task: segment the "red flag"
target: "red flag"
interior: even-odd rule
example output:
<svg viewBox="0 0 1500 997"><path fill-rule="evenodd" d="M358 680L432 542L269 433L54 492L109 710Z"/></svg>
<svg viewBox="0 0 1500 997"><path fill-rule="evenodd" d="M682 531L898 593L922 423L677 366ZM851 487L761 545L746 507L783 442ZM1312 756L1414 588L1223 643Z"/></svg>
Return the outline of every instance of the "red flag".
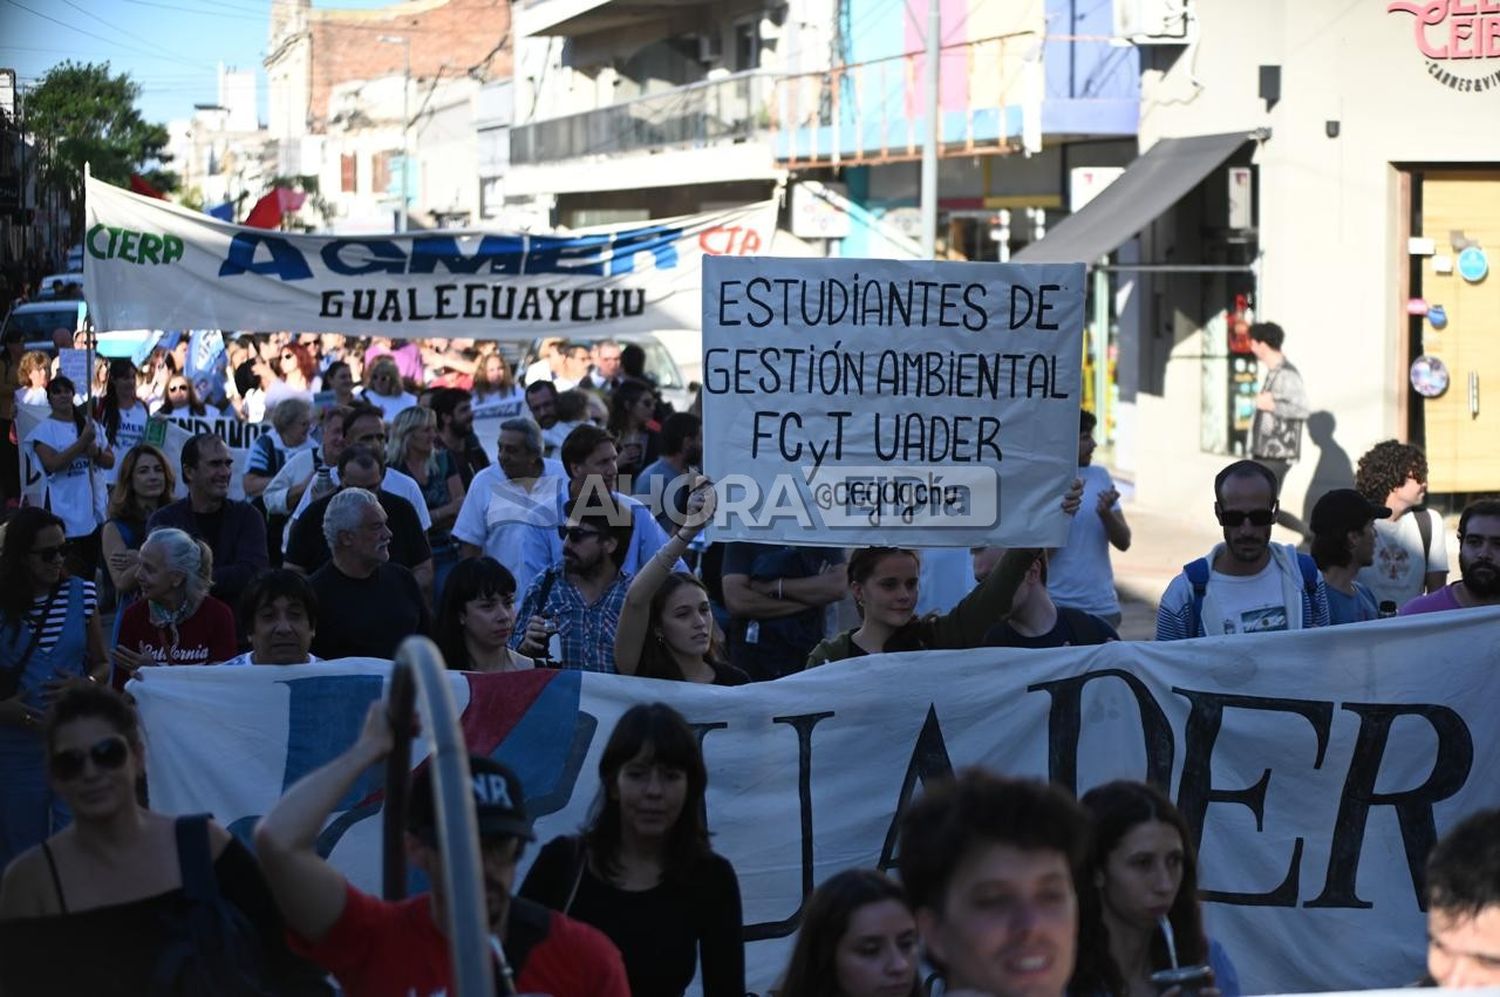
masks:
<svg viewBox="0 0 1500 997"><path fill-rule="evenodd" d="M284 188L276 188L262 197L253 208L243 224L247 226L265 229L274 229L280 226L284 214L294 212L300 208L305 201L307 195L303 192Z"/></svg>
<svg viewBox="0 0 1500 997"><path fill-rule="evenodd" d="M144 196L166 200L165 195L156 189L148 182L138 174L132 173L129 179L129 185L132 192Z"/></svg>

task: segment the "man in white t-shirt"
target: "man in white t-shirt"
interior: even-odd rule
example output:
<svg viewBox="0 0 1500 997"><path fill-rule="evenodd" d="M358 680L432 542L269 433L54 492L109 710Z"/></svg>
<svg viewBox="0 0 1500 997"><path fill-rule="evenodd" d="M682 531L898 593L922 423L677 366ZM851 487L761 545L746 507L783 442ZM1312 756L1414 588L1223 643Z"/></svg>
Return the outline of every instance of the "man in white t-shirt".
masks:
<svg viewBox="0 0 1500 997"><path fill-rule="evenodd" d="M452 529L452 536L460 542L461 557L489 556L507 567L517 579L517 591L524 592L540 565L544 567L552 553L548 535L555 527L555 494L566 478L561 463L542 457L542 430L531 419L519 418L502 421L497 448L498 462L476 473Z"/></svg>
<svg viewBox="0 0 1500 997"><path fill-rule="evenodd" d="M253 581L242 596L239 619L241 628L248 632L251 650L224 662L219 666L258 665L292 665L317 663L320 659L310 653L311 642L316 632L318 608L317 597L306 577L290 569L276 569L262 574Z"/></svg>
<svg viewBox="0 0 1500 997"><path fill-rule="evenodd" d="M1377 521L1373 564L1362 569L1357 580L1369 588L1378 604L1389 601L1400 607L1421 595L1443 589L1450 569L1441 516L1420 506L1426 498L1428 466L1422 449L1390 439L1377 444L1359 459L1355 488L1372 503L1382 504L1392 512L1389 519Z"/></svg>
<svg viewBox="0 0 1500 997"><path fill-rule="evenodd" d="M1223 531L1224 542L1215 546L1207 557L1189 563L1169 585L1158 607L1156 640L1188 639L1196 636L1267 632L1328 626L1329 612L1325 583L1311 558L1297 553L1294 546L1269 542L1278 507L1275 473L1254 461L1240 460L1223 469L1215 479L1215 512Z"/></svg>
<svg viewBox="0 0 1500 997"><path fill-rule="evenodd" d="M1058 607L1079 610L1104 620L1116 628L1120 623L1121 611L1114 583L1109 549L1111 545L1123 552L1130 548L1131 532L1120 508L1119 493L1108 470L1090 463L1097 444L1094 437L1096 418L1090 411L1080 411L1079 455L1079 476L1085 484L1080 513L1072 518L1067 543L1050 556L1046 574L1048 594Z"/></svg>

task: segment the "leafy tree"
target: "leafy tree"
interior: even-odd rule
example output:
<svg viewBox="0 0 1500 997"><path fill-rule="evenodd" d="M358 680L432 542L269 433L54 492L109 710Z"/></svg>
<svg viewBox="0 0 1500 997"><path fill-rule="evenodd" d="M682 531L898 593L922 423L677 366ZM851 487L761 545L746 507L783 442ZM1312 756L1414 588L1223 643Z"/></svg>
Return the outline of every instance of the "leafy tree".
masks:
<svg viewBox="0 0 1500 997"><path fill-rule="evenodd" d="M125 74L111 75L108 64L82 64L66 61L50 69L27 100L27 127L37 141L40 185L59 191L69 212L74 239L82 234L84 205L83 170L87 162L95 178L126 187L131 173L137 173L163 194L177 189L178 176L160 166L171 158L165 151L169 135L164 125L145 122L135 106L141 88Z"/></svg>

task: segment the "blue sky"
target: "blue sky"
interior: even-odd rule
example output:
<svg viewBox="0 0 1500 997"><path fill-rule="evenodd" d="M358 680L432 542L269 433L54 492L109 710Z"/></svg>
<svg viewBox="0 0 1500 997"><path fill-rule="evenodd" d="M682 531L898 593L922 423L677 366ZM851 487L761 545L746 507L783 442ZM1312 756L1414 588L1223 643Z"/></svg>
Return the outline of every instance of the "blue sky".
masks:
<svg viewBox="0 0 1500 997"><path fill-rule="evenodd" d="M265 77L262 65L269 27L270 0L0 0L0 67L15 68L23 88L35 84L49 68L68 59L83 62L109 62L113 72L126 72L143 88L138 104L147 120L161 122L190 116L195 103L212 103L217 99L216 70L220 61L231 67L257 69L261 122L265 122ZM387 6L386 0L314 0L314 7L365 8Z"/></svg>

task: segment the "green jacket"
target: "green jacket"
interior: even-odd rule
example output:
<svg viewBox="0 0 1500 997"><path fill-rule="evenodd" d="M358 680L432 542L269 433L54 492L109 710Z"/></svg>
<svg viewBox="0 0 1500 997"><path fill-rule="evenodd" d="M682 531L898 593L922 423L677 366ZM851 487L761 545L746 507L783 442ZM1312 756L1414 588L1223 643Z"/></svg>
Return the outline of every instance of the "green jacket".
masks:
<svg viewBox="0 0 1500 997"><path fill-rule="evenodd" d="M914 623L921 649L956 649L980 646L987 630L1008 618L1015 594L1038 553L1035 548L1011 548L987 577L946 614L926 617ZM826 639L811 650L807 663L808 668L858 655L852 642L856 627Z"/></svg>

